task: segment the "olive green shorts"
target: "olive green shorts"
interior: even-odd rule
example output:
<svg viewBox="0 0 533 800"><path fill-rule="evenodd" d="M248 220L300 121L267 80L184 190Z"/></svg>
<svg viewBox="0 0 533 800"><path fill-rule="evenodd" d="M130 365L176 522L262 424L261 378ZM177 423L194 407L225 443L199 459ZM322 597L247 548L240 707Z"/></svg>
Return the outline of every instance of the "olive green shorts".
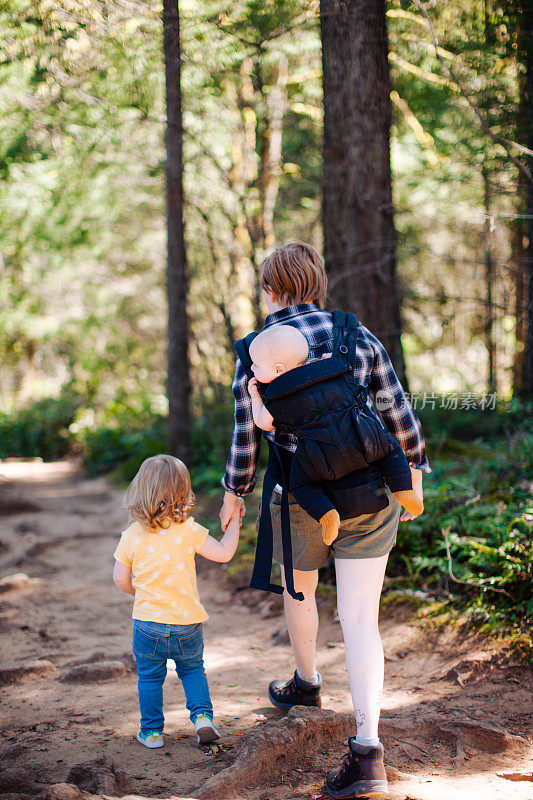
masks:
<svg viewBox="0 0 533 800"><path fill-rule="evenodd" d="M322 540L322 529L320 524L306 513L295 501L289 493L289 503L293 565L294 569L305 571L315 570L326 564L330 555L340 559L365 559L379 557L389 553L396 541L401 506L392 493L386 488L389 504L384 510L341 521L338 537L329 547ZM281 495L274 490L270 504L273 532L273 557L278 563L283 564L281 533Z"/></svg>

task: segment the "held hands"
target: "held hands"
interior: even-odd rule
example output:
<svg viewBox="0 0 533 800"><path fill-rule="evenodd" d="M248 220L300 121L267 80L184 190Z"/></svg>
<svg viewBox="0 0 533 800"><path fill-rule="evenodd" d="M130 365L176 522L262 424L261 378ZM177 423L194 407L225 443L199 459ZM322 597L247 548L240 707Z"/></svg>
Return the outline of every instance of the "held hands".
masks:
<svg viewBox="0 0 533 800"><path fill-rule="evenodd" d="M245 505L242 497L238 497L238 496L226 491L224 497L223 505L220 511L219 516L221 523L221 528L223 532L225 532L230 521L238 514L239 516L239 528L242 523L242 519L245 514Z"/></svg>
<svg viewBox="0 0 533 800"><path fill-rule="evenodd" d="M227 563L232 559L237 549L241 524L244 513L244 502L241 498L226 491L225 501L220 513L221 525L224 534L220 540L210 535L208 535L199 551L200 555L210 560L220 563Z"/></svg>
<svg viewBox="0 0 533 800"><path fill-rule="evenodd" d="M242 525L242 520L244 516L245 512L245 506L242 497L237 498L239 501L231 519L233 520L237 518L239 529Z"/></svg>

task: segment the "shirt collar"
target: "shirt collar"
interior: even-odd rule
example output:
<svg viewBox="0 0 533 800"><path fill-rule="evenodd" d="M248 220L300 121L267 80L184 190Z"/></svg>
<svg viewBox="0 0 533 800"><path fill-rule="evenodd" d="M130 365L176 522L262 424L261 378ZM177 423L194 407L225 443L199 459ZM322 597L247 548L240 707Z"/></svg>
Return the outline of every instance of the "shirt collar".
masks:
<svg viewBox="0 0 533 800"><path fill-rule="evenodd" d="M277 311L271 313L265 318L264 329L276 323L279 323L299 315L305 314L321 310L318 306L308 303L299 303L299 304L288 306Z"/></svg>

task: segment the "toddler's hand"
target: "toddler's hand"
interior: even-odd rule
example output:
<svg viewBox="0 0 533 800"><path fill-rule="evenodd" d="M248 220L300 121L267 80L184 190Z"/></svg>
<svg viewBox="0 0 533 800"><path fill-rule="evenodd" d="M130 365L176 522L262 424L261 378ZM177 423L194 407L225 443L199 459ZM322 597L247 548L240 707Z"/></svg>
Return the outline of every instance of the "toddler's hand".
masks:
<svg viewBox="0 0 533 800"><path fill-rule="evenodd" d="M230 521L235 519L238 521L239 529L242 525L242 520L246 512L245 505L243 499L239 497L239 502L231 517Z"/></svg>
<svg viewBox="0 0 533 800"><path fill-rule="evenodd" d="M257 380L254 376L254 378L251 378L248 382L248 391L251 397L256 398L260 398L260 395L257 386Z"/></svg>

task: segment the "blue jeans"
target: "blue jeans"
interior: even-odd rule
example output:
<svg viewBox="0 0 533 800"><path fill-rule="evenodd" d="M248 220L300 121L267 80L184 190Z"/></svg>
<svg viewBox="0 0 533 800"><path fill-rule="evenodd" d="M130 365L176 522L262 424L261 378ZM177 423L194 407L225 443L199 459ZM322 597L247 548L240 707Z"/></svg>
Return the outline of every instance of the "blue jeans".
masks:
<svg viewBox="0 0 533 800"><path fill-rule="evenodd" d="M166 659L174 660L177 674L182 682L186 698L186 705L192 721L200 714L214 715L203 663L203 641L202 624L183 625L159 623L150 621L134 620L133 639L133 650L137 664L139 701L141 716L141 732L145 734L151 731L162 731L164 726L163 703L163 685L167 671Z"/></svg>

